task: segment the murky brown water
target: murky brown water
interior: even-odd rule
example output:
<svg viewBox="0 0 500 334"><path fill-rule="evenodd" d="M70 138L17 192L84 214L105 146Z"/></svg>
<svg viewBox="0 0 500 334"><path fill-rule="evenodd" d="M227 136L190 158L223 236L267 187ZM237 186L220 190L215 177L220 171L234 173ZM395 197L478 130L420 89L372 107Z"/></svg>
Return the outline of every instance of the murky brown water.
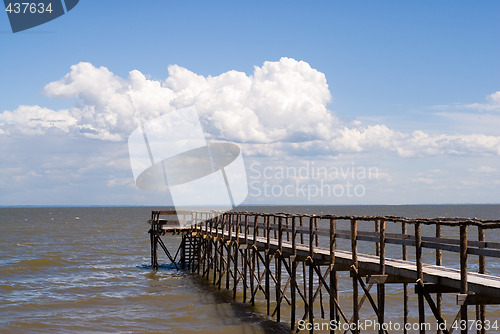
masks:
<svg viewBox="0 0 500 334"><path fill-rule="evenodd" d="M169 265L164 265L156 272L149 267L149 241L147 220L153 208L0 208L0 333L273 333L286 332L285 327L270 322L259 311L241 303L233 303L228 293L218 291L197 276L177 271ZM270 208L258 207L251 210L326 213L361 215L365 214L376 215L381 214L418 217L461 216L488 218L500 218L500 206L349 206L345 207L319 207L311 208L289 207ZM387 310L401 312L400 296L402 288L398 285L388 290ZM168 248L176 248L178 241L174 238L165 238Z"/></svg>

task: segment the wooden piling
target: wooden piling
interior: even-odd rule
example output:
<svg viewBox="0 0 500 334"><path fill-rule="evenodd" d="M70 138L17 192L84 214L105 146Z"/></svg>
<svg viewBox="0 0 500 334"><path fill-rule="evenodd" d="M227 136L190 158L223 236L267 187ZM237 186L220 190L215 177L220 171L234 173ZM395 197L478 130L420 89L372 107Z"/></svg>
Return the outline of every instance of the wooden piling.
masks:
<svg viewBox="0 0 500 334"><path fill-rule="evenodd" d="M283 231L283 222L282 217L278 217L278 251L275 256L276 260L276 290L275 288L276 296L276 318L278 322L280 321L281 317L280 318L281 312L281 299L282 301L281 292L281 282L282 260L282 253Z"/></svg>
<svg viewBox="0 0 500 334"><path fill-rule="evenodd" d="M297 235L296 216L293 216L291 224L292 226L291 243L292 241L292 255L290 256L291 274L291 283L290 287L291 301L292 302L291 307L291 330L294 331L295 329L296 307L296 286L297 282L296 275L297 260L296 262L297 250Z"/></svg>
<svg viewBox="0 0 500 334"><path fill-rule="evenodd" d="M476 320L481 324L485 324L486 318L485 316L486 312L486 306L485 304L481 304L476 306ZM479 273L482 274L486 274L486 267L485 256L480 254L479 259ZM482 226L478 226L478 241L480 242L484 242L485 240L485 231L483 227ZM477 330L477 334L485 334L486 332L486 326L482 326Z"/></svg>
<svg viewBox="0 0 500 334"><path fill-rule="evenodd" d="M271 251L270 246L271 235L270 222L271 218L268 214L265 221L266 225L266 236L265 259L265 292L267 296L270 296L270 261L271 257L270 252ZM266 298L266 303L267 315L270 315L270 298Z"/></svg>
<svg viewBox="0 0 500 334"><path fill-rule="evenodd" d="M379 259L380 265L379 269L380 275L385 275L385 260L386 254L385 231L386 227L385 220L378 220L379 226L380 239L379 244L379 254L380 252ZM377 284L377 293L378 309L379 315L378 320L380 325L384 325L385 303L385 285L385 283ZM384 334L384 330L381 328L379 331L380 334Z"/></svg>
<svg viewBox="0 0 500 334"><path fill-rule="evenodd" d="M442 293L438 292L436 294L436 306L438 315L441 316L442 300ZM436 249L435 257L436 257L435 261L436 265L442 265L442 250L438 249ZM436 230L435 233L436 238L441 238L442 230L442 226L438 222L435 227ZM438 327L437 332L437 334L443 333L442 332ZM440 283L439 281L438 284Z"/></svg>
<svg viewBox="0 0 500 334"><path fill-rule="evenodd" d="M408 300L409 302L408 287L408 283L403 283L403 314L404 330L404 334L408 334L408 328L407 330L406 324L408 324L409 309ZM402 261L406 261L408 257L407 247L404 243L402 246ZM405 237L407 233L407 229L406 222L401 222L402 235L403 239Z"/></svg>
<svg viewBox="0 0 500 334"><path fill-rule="evenodd" d="M354 328L353 334L359 333L358 325L359 321L359 315L358 284L358 280L354 271L351 271L353 288L353 318ZM357 219L351 219L351 247L352 261L352 265L356 270L358 266L357 249Z"/></svg>
<svg viewBox="0 0 500 334"><path fill-rule="evenodd" d="M329 223L330 240L329 244L330 248L330 268L329 266L330 274L330 289L329 298L330 318L330 322L334 321L335 322L339 322L338 311L336 306L336 302L338 299L338 290L336 277L335 266L336 236L335 238L336 228L336 220L332 218L329 219L330 225ZM331 334L335 333L334 326L330 326L330 332Z"/></svg>
<svg viewBox="0 0 500 334"><path fill-rule="evenodd" d="M468 294L468 260L467 255L468 241L467 225L463 224L464 225L460 225L460 276L461 280L460 285L460 294ZM467 313L467 303L465 303L461 306L460 317L461 322L467 323L468 316ZM467 326L461 330L461 334L467 334L468 330Z"/></svg>
<svg viewBox="0 0 500 334"><path fill-rule="evenodd" d="M314 259L313 261L314 255L314 242L315 238L314 223L314 217L310 217L309 222L309 254L308 258L309 266L309 287L308 314L309 322L313 327L314 323ZM309 333L313 333L313 329L311 329Z"/></svg>
<svg viewBox="0 0 500 334"><path fill-rule="evenodd" d="M421 224L418 221L415 225L415 246L417 274L417 279L424 283L423 274L422 251ZM425 312L424 297L422 293L418 293L418 304L419 324L420 326L419 331L421 334L425 334Z"/></svg>

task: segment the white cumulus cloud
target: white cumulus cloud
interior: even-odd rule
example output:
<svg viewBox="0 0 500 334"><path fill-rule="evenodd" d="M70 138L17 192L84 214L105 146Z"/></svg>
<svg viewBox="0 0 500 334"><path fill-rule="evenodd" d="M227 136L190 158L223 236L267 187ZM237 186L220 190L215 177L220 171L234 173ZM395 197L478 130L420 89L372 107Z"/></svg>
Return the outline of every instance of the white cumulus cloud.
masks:
<svg viewBox="0 0 500 334"><path fill-rule="evenodd" d="M360 122L345 123L338 119L327 107L332 98L325 75L312 67L306 62L283 57L278 61L267 61L261 67L256 66L250 75L232 70L216 76L202 76L177 65L168 66L168 77L163 81L149 79L141 72L133 69L126 78L118 76L105 67L97 67L92 64L84 62L72 66L70 71L61 79L45 86L44 93L51 98L75 99L76 103L70 108L57 111L38 106L19 106L16 110L0 112L0 135L34 135L57 131L110 141L124 141L140 124L174 110L189 106L196 106L207 136L211 139L239 142L244 148L246 154L254 155L305 154L335 155L341 153L376 152L381 151L404 157L450 154L473 154L500 155L500 137L481 133L455 134L431 134L422 130L406 133L392 129L382 124L365 126ZM487 102L462 106L479 110L500 110L500 91L488 96Z"/></svg>
<svg viewBox="0 0 500 334"><path fill-rule="evenodd" d="M256 67L252 76L242 72L230 71L217 76L201 76L177 65L168 66L169 76L164 82L150 80L137 70L131 71L127 79L118 77L104 67L98 68L89 63L82 63L72 66L71 71L61 80L48 84L43 92L51 98L78 98L78 103L71 111L85 135L110 139L123 139L142 122L155 118L170 111L193 105L197 108L201 119L209 134L216 138L240 142L252 142L265 143L279 141L292 141L316 138L326 138L330 129L338 121L326 107L331 98L325 76L305 62L287 58L283 58L276 62L265 62L262 67Z"/></svg>

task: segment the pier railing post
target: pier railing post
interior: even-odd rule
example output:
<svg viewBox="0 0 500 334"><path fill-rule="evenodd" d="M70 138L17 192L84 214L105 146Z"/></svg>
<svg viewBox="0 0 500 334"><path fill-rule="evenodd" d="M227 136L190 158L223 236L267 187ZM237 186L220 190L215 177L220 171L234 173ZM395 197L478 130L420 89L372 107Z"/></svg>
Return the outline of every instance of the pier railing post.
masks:
<svg viewBox="0 0 500 334"><path fill-rule="evenodd" d="M251 302L252 306L256 305L255 304L255 283L259 284L257 283L255 279L255 274L257 267L256 268L257 253L256 255L257 249L257 245L256 247L258 232L258 215L255 215L253 225L253 238L251 251L250 255L251 257L250 280Z"/></svg>
<svg viewBox="0 0 500 334"><path fill-rule="evenodd" d="M220 216L215 217L215 237L213 240L213 250L214 248L213 257L213 285L215 286L217 282L217 276L219 269L219 261L218 250L219 228L219 224Z"/></svg>
<svg viewBox="0 0 500 334"><path fill-rule="evenodd" d="M330 324L333 321L338 321L338 311L335 302L338 296L336 274L334 267L335 267L336 238L335 234L336 230L336 220L330 217L330 228L329 226L330 242L329 244L330 248L330 292L329 297L330 319ZM333 326L330 326L330 333L333 334L335 331Z"/></svg>
<svg viewBox="0 0 500 334"><path fill-rule="evenodd" d="M320 308L320 314L321 318L325 318L325 314L323 304L323 292L322 294L323 289L323 285L321 284L321 280L323 277L321 270L321 266L319 264L315 270L317 270L318 278L318 289L317 289L315 294L319 294L318 293L319 290ZM315 239L315 246L319 248L319 241L318 224L321 218L317 217L314 219Z"/></svg>
<svg viewBox="0 0 500 334"><path fill-rule="evenodd" d="M477 305L476 313L477 313L476 317L479 324L485 324L485 321L486 305L482 304L483 305ZM486 267L485 256L480 254L479 259L479 273L481 274L485 274L486 272ZM482 226L478 226L478 241L483 242L485 241L485 231L483 227ZM485 334L486 332L486 326L483 325L477 332L479 334Z"/></svg>
<svg viewBox="0 0 500 334"><path fill-rule="evenodd" d="M379 256L380 269L379 270L381 275L385 275L385 264L386 248L385 237L386 223L383 219L378 221L380 227L379 230L380 235L379 248L380 255ZM385 333L382 327L384 324L385 300L385 284L383 283L377 285L377 291L378 297L377 295L378 307L378 319L381 329L380 327L379 333L381 334Z"/></svg>
<svg viewBox="0 0 500 334"><path fill-rule="evenodd" d="M225 232L225 228L227 217L227 213L225 213L221 216L221 220L220 236L218 240L219 256L219 275L217 283L219 291L221 289L222 279L225 272L228 266L224 264L224 254Z"/></svg>
<svg viewBox="0 0 500 334"><path fill-rule="evenodd" d="M234 271L233 280L233 285L234 283L233 290L233 299L236 300L237 291L238 279L238 267L239 239L241 216L240 214L237 214L236 217L235 235L234 252L234 264L233 273Z"/></svg>
<svg viewBox="0 0 500 334"><path fill-rule="evenodd" d="M351 271L353 290L353 318L354 328L353 333L358 334L359 332L358 323L359 325L359 311L358 288L358 281L357 276L355 271L358 268L357 247L357 219L351 219L351 244L352 262L352 266L356 269Z"/></svg>
<svg viewBox="0 0 500 334"><path fill-rule="evenodd" d="M226 243L227 260L226 263L226 290L229 290L230 282L230 272L231 266L230 267L232 255L231 257L232 237L233 217L232 213L228 213L227 215L228 219L227 230L228 235L228 239Z"/></svg>
<svg viewBox="0 0 500 334"><path fill-rule="evenodd" d="M266 296L268 296L269 297L266 299L266 303L267 315L271 314L270 313L270 260L270 245L271 231L270 222L271 218L270 214L265 216L266 228L266 238L265 261L266 261L265 268L265 286ZM293 328L293 323L292 325L292 330Z"/></svg>
<svg viewBox="0 0 500 334"><path fill-rule="evenodd" d="M467 235L467 225L464 223L460 225L460 275L461 279L460 286L460 294L468 294L468 267L467 250L468 246ZM467 324L467 302L464 302L461 306L461 322ZM466 328L461 330L462 334L468 334L467 325Z"/></svg>
<svg viewBox="0 0 500 334"><path fill-rule="evenodd" d="M242 259L243 265L243 296L243 300L244 304L246 302L247 294L247 282L248 260L248 244L249 222L249 214L245 214L244 238L245 242L244 246L243 255L244 255Z"/></svg>
<svg viewBox="0 0 500 334"><path fill-rule="evenodd" d="M292 244L292 254L290 258L291 270L291 283L290 287L291 293L291 330L294 331L295 329L296 305L296 268L297 264L296 260L297 250L296 246L297 238L296 216L294 215L291 222L292 228L291 240Z"/></svg>
<svg viewBox="0 0 500 334"><path fill-rule="evenodd" d="M408 289L408 283L403 283L403 305L404 311L403 309L404 334L408 334L408 330L406 326L408 323L408 314L409 316L408 303L409 296ZM407 260L408 254L407 246L403 243L402 250L402 260L405 261ZM401 223L401 227L403 238L404 238L407 232L407 229L406 222L402 221Z"/></svg>
<svg viewBox="0 0 500 334"><path fill-rule="evenodd" d="M308 291L307 290L306 271L306 261L301 261L302 265L303 289L304 300L307 300L307 295ZM300 242L303 246L305 243L304 234L306 234L301 231L300 236ZM299 220L299 225L301 229L303 228L304 224L303 219L303 215L300 215Z"/></svg>
<svg viewBox="0 0 500 334"><path fill-rule="evenodd" d="M314 217L310 217L309 224L309 288L308 313L309 321L311 328L310 333L313 333L314 323L314 288L314 257L314 247L315 235L316 235L314 227Z"/></svg>
<svg viewBox="0 0 500 334"><path fill-rule="evenodd" d="M280 323L281 311L281 302L282 298L281 293L281 283L282 261L282 252L283 230L283 218L279 215L278 222L278 251L275 256L276 262L276 290L275 288L276 296L276 320Z"/></svg>
<svg viewBox="0 0 500 334"><path fill-rule="evenodd" d="M181 237L180 254L180 264L182 269L185 269L186 259L186 243L187 245L186 239L186 235L184 234L183 233Z"/></svg>
<svg viewBox="0 0 500 334"><path fill-rule="evenodd" d="M424 283L423 276L422 250L421 227L420 222L415 222L415 243L416 261L417 275L417 279ZM421 334L425 334L425 315L424 300L424 296L422 292L418 288L418 300L419 322L420 327L419 331Z"/></svg>
<svg viewBox="0 0 500 334"><path fill-rule="evenodd" d="M436 302L437 312L439 316L441 316L442 310L442 293L438 292L436 295ZM442 264L442 250L438 249L436 249L436 260L435 258L436 265L441 266ZM436 228L436 232L435 234L436 238L441 238L442 234L442 227L440 223L437 223L435 227ZM443 332L439 329L438 328L437 333L438 334ZM442 282L438 282L438 284L440 283Z"/></svg>
<svg viewBox="0 0 500 334"><path fill-rule="evenodd" d="M197 266L196 271L199 276L201 272L204 253L204 242L202 230L202 226L205 220L203 213L200 213L198 221L197 219L196 229L197 245L198 243L197 250Z"/></svg>

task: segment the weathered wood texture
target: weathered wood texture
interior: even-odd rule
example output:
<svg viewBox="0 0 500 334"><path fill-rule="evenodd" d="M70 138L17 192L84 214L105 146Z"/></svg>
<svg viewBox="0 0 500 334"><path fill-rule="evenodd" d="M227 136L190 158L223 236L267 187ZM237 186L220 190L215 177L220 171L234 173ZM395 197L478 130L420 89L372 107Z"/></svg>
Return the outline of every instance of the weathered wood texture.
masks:
<svg viewBox="0 0 500 334"><path fill-rule="evenodd" d="M200 273L220 289L232 290L233 296L254 305L259 297L265 301L267 315L281 322L286 312L290 315L290 328L295 331L301 321L313 324L321 319L353 325L345 332L359 333L361 329L354 325L362 320L360 311L366 299L371 307L372 318L383 324L385 320L385 289L387 284L404 284L402 317L407 324L409 320L409 284L414 284L418 300L418 323L433 321L444 325L441 306L443 294L456 294L457 320L467 320L468 305L476 305L476 319L486 321L485 304L500 304L500 279L499 275L488 274L488 263L497 268L500 264L500 242L485 240L485 230L500 229L500 220L487 220L456 218L413 219L401 217L312 215L306 214L232 212L193 212L153 211L150 222L151 262L153 268L158 269L158 244L163 249L170 261L181 268ZM338 292L338 276L339 272L349 272L352 279L351 306L341 305ZM161 238L166 234L181 234L181 243L175 255L171 255ZM469 259L473 255L478 261L477 272L471 271ZM449 265L443 251L455 256L454 267ZM440 329L437 333L450 333L454 330L449 325L449 329ZM474 241L471 227L477 227L477 240ZM377 332L387 334L387 330L379 327ZM326 299L322 298L325 291L330 296ZM377 287L376 291L370 292L373 285ZM437 294L435 302L430 295ZM425 309L432 311L426 316Z"/></svg>

